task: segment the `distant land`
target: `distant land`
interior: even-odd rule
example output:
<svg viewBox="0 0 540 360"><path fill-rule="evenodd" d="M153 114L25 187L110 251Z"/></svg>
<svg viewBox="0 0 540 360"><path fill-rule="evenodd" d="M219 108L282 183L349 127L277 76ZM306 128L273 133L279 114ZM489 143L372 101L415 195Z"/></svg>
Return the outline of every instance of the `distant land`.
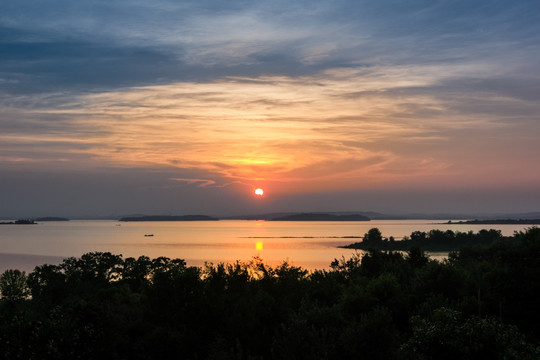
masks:
<svg viewBox="0 0 540 360"><path fill-rule="evenodd" d="M214 217L203 215L192 215L174 216L170 216L152 215L150 216L144 216L124 217L119 219L119 221L128 222L156 221L216 221L220 219Z"/></svg>
<svg viewBox="0 0 540 360"><path fill-rule="evenodd" d="M508 224L525 224L536 225L540 224L540 219L497 219L493 220L478 220L456 221L448 221L447 224L473 224L485 225Z"/></svg>
<svg viewBox="0 0 540 360"><path fill-rule="evenodd" d="M495 220L499 224L503 224L502 219L525 221L523 224L532 224L531 221L538 221L540 218L540 211L534 212L508 213L384 213L369 211L326 211L308 212L313 214L346 215L359 215L364 216L372 220L430 220L447 222L452 220L451 224L457 224L461 221L477 221L474 219L482 219L480 221L488 221ZM246 214L217 214L205 215L214 219L228 220L272 220L281 217L306 213L298 211L291 211L287 212L256 213ZM150 216L158 216L166 219L147 220L145 221L187 221L185 220L170 220L165 218L170 215L149 215L142 213L125 213L123 214L112 214L104 216L99 215L91 216L78 216L70 215L68 219L75 220L116 220L126 218L146 218ZM29 215L19 214L16 216L0 215L0 220L13 222L13 219L34 219L37 221L60 221L66 218L54 217L35 217L35 215ZM204 215L183 215L186 216L206 216ZM42 220L49 218L53 219L58 218L58 220Z"/></svg>
<svg viewBox="0 0 540 360"><path fill-rule="evenodd" d="M453 220L478 219L490 220L503 219L540 219L540 212L518 213L496 213L498 214L480 213L473 214L467 213L417 213L395 214L386 214L377 212L365 211L322 211L320 212L310 212L314 214L347 215L359 215L364 216L372 220L443 220L447 221L451 219ZM280 217L303 214L299 212L281 212L279 213L271 213L253 214L226 216L220 216L220 219L229 220L273 220Z"/></svg>
<svg viewBox="0 0 540 360"><path fill-rule="evenodd" d="M69 221L69 219L68 218L60 217L38 217L40 218L35 218L34 221L43 222L64 221Z"/></svg>
<svg viewBox="0 0 540 360"><path fill-rule="evenodd" d="M343 248L367 250L400 251L407 251L414 247L424 250L442 252L458 250L466 246L488 245L498 240L504 239L499 230L487 230L483 229L476 233L471 232L454 232L450 230L445 231L437 230L432 230L428 232L416 231L409 236L405 236L403 240L397 241L392 237L384 239L378 228L371 228L364 236L362 241L350 244L345 246L340 246Z"/></svg>
<svg viewBox="0 0 540 360"><path fill-rule="evenodd" d="M364 212L366 211L358 212L351 211L339 212L319 212L311 212L307 213L303 212L283 212L256 214L245 215L225 216L220 217L220 219L227 220L262 220L271 221L273 220L288 221L280 219L293 216L302 216L308 214L316 216L324 216L328 217L335 216L344 218L338 220L334 218L327 220L322 219L304 220L299 219L295 221L368 221L373 219L386 220L391 220L404 219L401 217L397 218L392 215L387 215L375 212ZM345 216L365 217L368 220L345 220ZM296 220L287 220L291 222Z"/></svg>
<svg viewBox="0 0 540 360"><path fill-rule="evenodd" d="M32 225L37 224L35 221L26 219L18 219L20 220L5 222L0 222L0 225Z"/></svg>
<svg viewBox="0 0 540 360"><path fill-rule="evenodd" d="M370 221L370 218L362 215L357 214L345 215L340 215L320 213L302 213L296 214L283 216L271 219L271 221Z"/></svg>

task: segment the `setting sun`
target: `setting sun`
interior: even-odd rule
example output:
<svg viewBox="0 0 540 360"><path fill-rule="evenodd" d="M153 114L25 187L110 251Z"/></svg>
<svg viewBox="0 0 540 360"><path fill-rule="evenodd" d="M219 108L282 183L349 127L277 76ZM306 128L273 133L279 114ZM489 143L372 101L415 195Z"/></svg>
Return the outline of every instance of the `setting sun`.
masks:
<svg viewBox="0 0 540 360"><path fill-rule="evenodd" d="M262 196L264 193L263 189L259 188L258 188L254 191L255 195Z"/></svg>

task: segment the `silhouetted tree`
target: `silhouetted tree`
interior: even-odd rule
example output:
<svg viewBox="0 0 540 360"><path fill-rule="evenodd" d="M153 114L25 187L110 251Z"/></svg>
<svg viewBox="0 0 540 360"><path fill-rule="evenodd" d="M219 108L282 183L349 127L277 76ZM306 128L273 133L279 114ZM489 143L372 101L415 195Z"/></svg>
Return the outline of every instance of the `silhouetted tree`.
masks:
<svg viewBox="0 0 540 360"><path fill-rule="evenodd" d="M366 245L377 244L383 241L383 238L381 233L379 229L377 228L371 228L368 232L364 234L363 241Z"/></svg>
<svg viewBox="0 0 540 360"><path fill-rule="evenodd" d="M419 268L427 264L429 260L429 257L418 246L414 246L409 249L409 250L406 256L406 259L409 264L415 268Z"/></svg>
<svg viewBox="0 0 540 360"><path fill-rule="evenodd" d="M475 317L465 318L457 311L445 308L436 310L431 320L416 317L412 318L413 336L401 347L410 359L451 359L538 359L540 352L533 346L527 342L525 337L513 326L505 325L493 318L485 318Z"/></svg>
<svg viewBox="0 0 540 360"><path fill-rule="evenodd" d="M30 290L27 284L27 278L26 273L18 270L7 270L0 275L0 297L3 299L11 302L16 301L27 299L30 294Z"/></svg>

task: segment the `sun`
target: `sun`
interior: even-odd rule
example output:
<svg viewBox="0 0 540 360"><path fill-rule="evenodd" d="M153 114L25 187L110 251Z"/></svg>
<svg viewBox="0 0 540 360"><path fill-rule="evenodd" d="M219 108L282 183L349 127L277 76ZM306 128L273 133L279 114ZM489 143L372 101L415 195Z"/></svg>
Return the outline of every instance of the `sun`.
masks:
<svg viewBox="0 0 540 360"><path fill-rule="evenodd" d="M259 188L258 188L256 189L255 189L254 193L256 194L254 195L261 196L265 193L264 192L263 189Z"/></svg>

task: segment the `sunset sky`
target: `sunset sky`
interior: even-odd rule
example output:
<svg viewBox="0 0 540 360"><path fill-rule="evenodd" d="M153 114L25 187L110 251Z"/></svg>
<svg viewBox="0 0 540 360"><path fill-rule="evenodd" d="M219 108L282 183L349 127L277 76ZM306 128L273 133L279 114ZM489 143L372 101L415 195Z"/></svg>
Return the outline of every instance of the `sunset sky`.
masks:
<svg viewBox="0 0 540 360"><path fill-rule="evenodd" d="M0 217L43 216L100 216L130 214L191 214L228 215L288 211L342 211L494 213L540 211L540 1L344 1L219 1L3 0L0 5ZM265 190L262 198L252 195L257 186Z"/></svg>

